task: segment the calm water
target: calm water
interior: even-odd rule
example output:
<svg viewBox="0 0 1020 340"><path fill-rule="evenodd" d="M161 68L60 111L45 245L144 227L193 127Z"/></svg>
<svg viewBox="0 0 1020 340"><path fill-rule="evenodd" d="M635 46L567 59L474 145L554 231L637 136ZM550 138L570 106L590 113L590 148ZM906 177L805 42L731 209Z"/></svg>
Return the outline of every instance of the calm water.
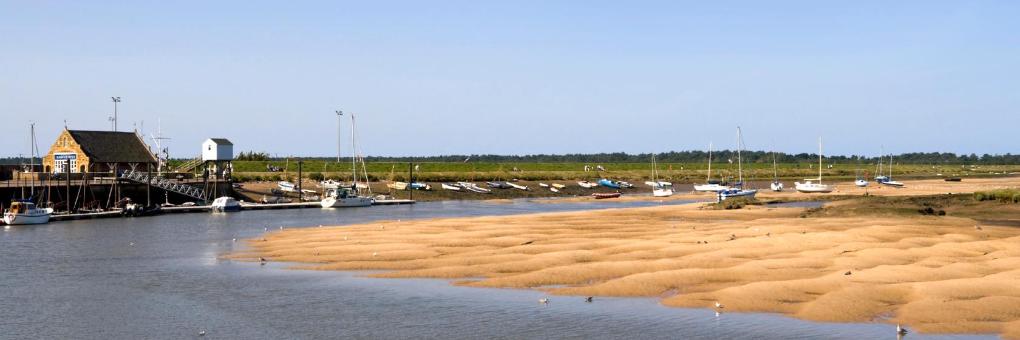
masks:
<svg viewBox="0 0 1020 340"><path fill-rule="evenodd" d="M892 326L877 324L826 324L806 322L776 315L728 313L717 318L711 310L664 308L653 299L601 298L590 304L577 297L552 297L548 306L536 303L543 295L536 291L455 287L441 280L368 279L353 273L286 270L282 264L266 265L219 260L219 256L242 246L230 239L259 236L264 227L296 227L355 223L376 220L502 214L652 205L657 203L626 203L610 202L547 204L520 200L507 204L476 202L433 202L414 205L331 210L318 209L255 211L230 214L183 214L146 218L63 222L31 227L15 227L0 233L0 339L165 339L196 338L200 329L208 332L204 338L256 339L386 338L666 338L773 338L894 338Z"/></svg>

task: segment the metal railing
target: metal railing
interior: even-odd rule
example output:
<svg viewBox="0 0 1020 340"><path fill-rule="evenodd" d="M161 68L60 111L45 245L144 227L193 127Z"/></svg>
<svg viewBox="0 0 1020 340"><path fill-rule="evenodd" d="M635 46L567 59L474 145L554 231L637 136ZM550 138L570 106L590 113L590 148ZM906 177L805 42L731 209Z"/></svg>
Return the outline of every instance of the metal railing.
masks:
<svg viewBox="0 0 1020 340"><path fill-rule="evenodd" d="M205 198L205 190L189 185L180 183L176 181L158 177L152 179L151 185L162 189L197 199L204 200ZM121 177L121 178L145 184L149 181L149 177L147 173L135 171L126 171Z"/></svg>

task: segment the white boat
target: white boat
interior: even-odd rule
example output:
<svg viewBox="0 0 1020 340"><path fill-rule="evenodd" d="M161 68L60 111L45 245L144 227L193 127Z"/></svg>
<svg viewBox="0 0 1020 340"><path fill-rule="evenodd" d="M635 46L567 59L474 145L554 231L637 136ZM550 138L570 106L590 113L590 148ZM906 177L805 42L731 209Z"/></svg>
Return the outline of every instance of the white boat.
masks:
<svg viewBox="0 0 1020 340"><path fill-rule="evenodd" d="M861 173L861 172L858 168L855 181L854 183L856 187L867 187L869 183Z"/></svg>
<svg viewBox="0 0 1020 340"><path fill-rule="evenodd" d="M893 166L893 162L891 154L889 157L888 174L884 181L881 181L880 184L893 187L904 187L904 183L892 180Z"/></svg>
<svg viewBox="0 0 1020 340"><path fill-rule="evenodd" d="M347 188L341 188L337 189L331 189L327 191L326 196L320 203L323 208L355 207L360 207L371 206L373 202L372 198L356 195L358 194Z"/></svg>
<svg viewBox="0 0 1020 340"><path fill-rule="evenodd" d="M746 189L743 187L745 183L744 179L742 176L742 160L741 153L743 146L743 144L740 127L737 127L737 152L738 174L738 184L735 186L729 189L717 192L718 200L722 201L731 198L736 198L740 197L754 199L754 198L758 190L750 189Z"/></svg>
<svg viewBox="0 0 1020 340"><path fill-rule="evenodd" d="M554 187L550 187L549 189L550 191L555 193L559 193L561 191L558 188Z"/></svg>
<svg viewBox="0 0 1020 340"><path fill-rule="evenodd" d="M529 190L529 187L527 186L520 185L510 182L504 182L508 185L516 189L527 191Z"/></svg>
<svg viewBox="0 0 1020 340"><path fill-rule="evenodd" d="M551 187L550 186L549 184L540 182L541 183L538 183L539 186L545 188Z"/></svg>
<svg viewBox="0 0 1020 340"><path fill-rule="evenodd" d="M288 192L295 192L296 188L295 184L287 181L280 181L279 183L278 181L278 186L281 191Z"/></svg>
<svg viewBox="0 0 1020 340"><path fill-rule="evenodd" d="M324 189L336 189L344 185L340 182L331 179L320 181L319 186Z"/></svg>
<svg viewBox="0 0 1020 340"><path fill-rule="evenodd" d="M652 193L653 197L668 197L673 195L673 191L671 183L659 181L657 175L657 165L655 160L655 156L653 153L652 157L653 173L653 181L649 182L646 182L646 184L651 183L653 188Z"/></svg>
<svg viewBox="0 0 1020 340"><path fill-rule="evenodd" d="M442 183L441 185L442 189L446 190L457 191L461 191L462 187L457 184L449 183Z"/></svg>
<svg viewBox="0 0 1020 340"><path fill-rule="evenodd" d="M783 183L779 181L778 174L778 170L776 156L775 151L772 152L773 160L773 166L774 174L772 183L770 185L771 190L775 192L779 192L783 191L784 187Z"/></svg>
<svg viewBox="0 0 1020 340"><path fill-rule="evenodd" d="M708 170L706 180L706 184L694 185L694 190L698 192L717 192L730 189L730 187L722 184L718 182L711 179L711 173L712 157L713 145L710 141L708 157Z"/></svg>
<svg viewBox="0 0 1020 340"><path fill-rule="evenodd" d="M556 183L552 183L551 186L556 189L564 189L566 186L567 185Z"/></svg>
<svg viewBox="0 0 1020 340"><path fill-rule="evenodd" d="M598 186L599 186L599 184L594 182L584 181L579 181L578 184L580 186L583 188L594 188Z"/></svg>
<svg viewBox="0 0 1020 340"><path fill-rule="evenodd" d="M707 183L709 184L694 185L694 190L700 192L717 192L730 189L730 186L722 185L718 183Z"/></svg>
<svg viewBox="0 0 1020 340"><path fill-rule="evenodd" d="M35 204L31 202L24 202L14 201L9 208L4 211L3 218L3 222L9 225L24 225L47 224L54 209L51 208L37 208Z"/></svg>
<svg viewBox="0 0 1020 340"><path fill-rule="evenodd" d="M408 183L404 182L401 182L397 181L399 182L394 182L387 184L387 187L391 189L398 190L406 190L408 187Z"/></svg>
<svg viewBox="0 0 1020 340"><path fill-rule="evenodd" d="M227 196L223 196L215 199L210 207L213 212L235 212L241 210L241 205L237 200L232 197Z"/></svg>
<svg viewBox="0 0 1020 340"><path fill-rule="evenodd" d="M817 179L805 179L805 183L795 182L795 188L798 192L807 193L827 193L832 192L834 188L830 185L822 184L822 146L821 139L819 136L819 160L818 167L819 175Z"/></svg>
<svg viewBox="0 0 1020 340"><path fill-rule="evenodd" d="M490 189L483 188L473 183L469 182L458 182L457 184L464 188L466 190L471 191L477 193L491 193Z"/></svg>

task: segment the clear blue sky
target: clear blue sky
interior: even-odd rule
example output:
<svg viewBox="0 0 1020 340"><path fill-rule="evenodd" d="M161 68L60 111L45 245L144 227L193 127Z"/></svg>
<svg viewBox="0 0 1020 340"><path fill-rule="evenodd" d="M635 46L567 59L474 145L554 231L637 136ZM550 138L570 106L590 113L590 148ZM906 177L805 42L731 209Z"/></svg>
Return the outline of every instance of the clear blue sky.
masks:
<svg viewBox="0 0 1020 340"><path fill-rule="evenodd" d="M747 146L754 149L774 147L785 152L814 152L818 135L824 137L827 154L877 154L883 144L887 152L944 151L967 153L1017 153L1020 111L1020 1L736 1L728 2L546 1L354 1L350 2L218 1L0 1L0 157L28 153L28 121L36 121L40 147L46 151L66 120L72 129L110 129L111 96L122 96L119 125L123 131L142 121L150 133L160 117L174 157L196 156L205 137L225 137L234 141L236 150L266 151L276 155L327 156L336 154L336 108L359 114L359 148L368 155L502 154L628 152L704 149L710 141L723 148L733 148L736 125L743 126Z"/></svg>

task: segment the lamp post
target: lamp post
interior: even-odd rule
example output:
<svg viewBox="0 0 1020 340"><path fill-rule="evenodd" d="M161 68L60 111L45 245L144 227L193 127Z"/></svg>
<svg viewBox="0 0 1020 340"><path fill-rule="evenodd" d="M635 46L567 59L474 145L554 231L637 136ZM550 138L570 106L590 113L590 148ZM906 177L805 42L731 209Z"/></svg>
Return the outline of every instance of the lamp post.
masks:
<svg viewBox="0 0 1020 340"><path fill-rule="evenodd" d="M121 102L121 97L117 96L119 97L111 97L112 100L114 104L114 115L112 120L113 124L113 131L117 131L117 103Z"/></svg>

